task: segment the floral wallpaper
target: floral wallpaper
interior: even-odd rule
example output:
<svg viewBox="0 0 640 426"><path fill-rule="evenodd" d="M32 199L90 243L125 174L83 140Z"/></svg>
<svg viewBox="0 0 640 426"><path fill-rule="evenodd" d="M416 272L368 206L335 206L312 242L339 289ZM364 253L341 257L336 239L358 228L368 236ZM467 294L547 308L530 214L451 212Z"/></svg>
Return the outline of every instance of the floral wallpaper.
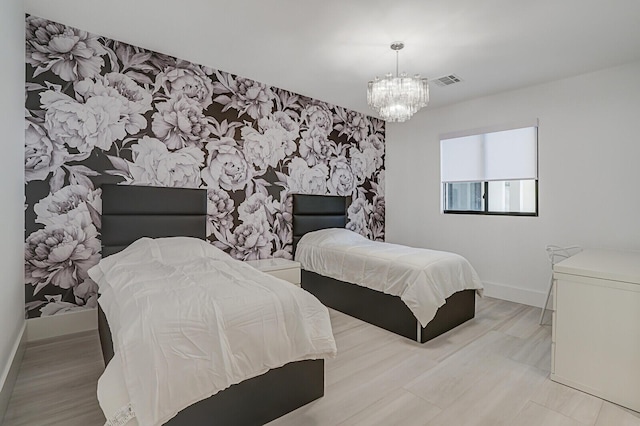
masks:
<svg viewBox="0 0 640 426"><path fill-rule="evenodd" d="M34 16L26 16L25 171L25 266L26 312L30 318L96 307L97 287L87 276L87 270L100 260L101 196L100 184L108 183L208 189L208 240L240 260L292 256L292 216L291 193L334 194L352 197L347 227L371 239L383 240L385 209L384 186L384 121L238 76L157 53Z"/></svg>

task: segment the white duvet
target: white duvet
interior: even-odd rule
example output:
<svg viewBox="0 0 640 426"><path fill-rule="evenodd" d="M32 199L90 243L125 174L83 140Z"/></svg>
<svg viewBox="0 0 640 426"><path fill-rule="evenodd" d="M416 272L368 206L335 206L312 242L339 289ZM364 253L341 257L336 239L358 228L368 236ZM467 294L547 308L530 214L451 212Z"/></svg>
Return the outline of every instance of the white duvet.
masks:
<svg viewBox="0 0 640 426"><path fill-rule="evenodd" d="M465 258L457 254L373 241L349 230L333 228L306 233L298 243L294 258L301 263L303 269L339 280L363 286L399 297L409 308L423 327L435 316L437 309L445 303L445 299L456 292L467 289L475 289L481 294L483 286L476 272Z"/></svg>
<svg viewBox="0 0 640 426"><path fill-rule="evenodd" d="M88 273L98 283L101 295L99 302L109 322L113 337L116 362L120 365L131 409L140 425L158 425L167 421L184 408L246 379L257 376L292 361L332 357L336 352L328 311L317 299L302 289L254 269L201 240L179 237L160 239L141 238L121 252L105 258ZM110 380L100 380L98 392L104 396L110 389L99 389ZM130 416L126 407L120 414L121 421Z"/></svg>

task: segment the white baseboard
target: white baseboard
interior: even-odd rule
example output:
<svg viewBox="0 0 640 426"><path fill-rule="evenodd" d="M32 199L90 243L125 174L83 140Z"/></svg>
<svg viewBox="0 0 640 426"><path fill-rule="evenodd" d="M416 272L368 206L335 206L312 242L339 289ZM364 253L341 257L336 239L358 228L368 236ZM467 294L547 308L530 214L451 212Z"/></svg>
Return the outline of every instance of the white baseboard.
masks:
<svg viewBox="0 0 640 426"><path fill-rule="evenodd" d="M5 367L0 378L0 424L2 424L17 377L20 366L25 352L27 340L26 321L25 321L19 334L19 337L14 344L8 364Z"/></svg>
<svg viewBox="0 0 640 426"><path fill-rule="evenodd" d="M27 334L29 342L70 334L97 329L97 309L87 309L85 310L77 311L56 315L27 319Z"/></svg>
<svg viewBox="0 0 640 426"><path fill-rule="evenodd" d="M514 302L536 307L542 307L546 298L546 293L532 290L514 287L502 284L483 282L485 288L484 295L490 297Z"/></svg>

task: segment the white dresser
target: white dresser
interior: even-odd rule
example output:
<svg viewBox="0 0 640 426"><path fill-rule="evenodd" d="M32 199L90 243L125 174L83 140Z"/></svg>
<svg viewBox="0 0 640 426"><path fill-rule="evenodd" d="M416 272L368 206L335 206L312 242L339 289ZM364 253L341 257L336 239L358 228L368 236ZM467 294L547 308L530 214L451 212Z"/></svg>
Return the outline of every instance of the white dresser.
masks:
<svg viewBox="0 0 640 426"><path fill-rule="evenodd" d="M296 261L279 258L273 258L269 259L265 259L246 261L246 263L259 270L266 273L282 279L298 286L301 286L301 264Z"/></svg>
<svg viewBox="0 0 640 426"><path fill-rule="evenodd" d="M551 379L634 410L640 412L640 253L599 250L586 250L554 265L554 278L556 282L554 297L555 311L553 315Z"/></svg>

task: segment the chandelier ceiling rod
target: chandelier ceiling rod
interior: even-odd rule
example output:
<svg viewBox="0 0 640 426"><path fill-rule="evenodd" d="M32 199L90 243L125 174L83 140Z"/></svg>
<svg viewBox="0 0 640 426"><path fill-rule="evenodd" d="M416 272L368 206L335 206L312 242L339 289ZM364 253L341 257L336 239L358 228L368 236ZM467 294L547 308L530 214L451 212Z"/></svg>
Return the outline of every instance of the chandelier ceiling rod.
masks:
<svg viewBox="0 0 640 426"><path fill-rule="evenodd" d="M395 42L391 44L390 48L396 52L396 77L400 76L399 75L399 51L404 48L404 43L400 42Z"/></svg>

